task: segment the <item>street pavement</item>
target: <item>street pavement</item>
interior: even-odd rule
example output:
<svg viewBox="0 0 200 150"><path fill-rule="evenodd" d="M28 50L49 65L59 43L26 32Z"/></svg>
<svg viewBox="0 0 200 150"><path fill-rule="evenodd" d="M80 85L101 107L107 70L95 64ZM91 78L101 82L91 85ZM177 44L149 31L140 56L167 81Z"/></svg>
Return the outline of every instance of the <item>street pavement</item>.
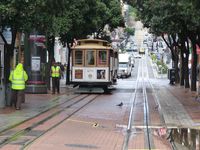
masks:
<svg viewBox="0 0 200 150"><path fill-rule="evenodd" d="M25 103L22 103L21 108L21 110L15 110L14 105L13 107L9 107L7 106L3 108L0 108L0 132L19 124L19 123L34 117L41 113L46 111L51 108L57 105L59 101L64 101L70 98L71 96L70 92L74 90L73 89L70 85L65 85L65 79L62 79L60 83L60 94L50 94L52 93L49 89L47 94L25 94Z"/></svg>
<svg viewBox="0 0 200 150"><path fill-rule="evenodd" d="M157 78L152 80L153 85L156 93L159 100L159 107L167 124L173 127L179 125L179 127L186 127L199 128L200 124L200 97L196 97L195 93L178 85L170 85L168 79L164 76L156 74ZM57 101L63 101L71 97L73 92L73 88L65 85L65 81L63 79L61 82L61 93L52 95L50 90L47 94L26 94L25 99L25 103L22 104L22 110L16 110L10 107L0 108L0 132L12 127L39 114L40 113L45 111L57 105ZM173 118L173 115L167 115L169 114L173 114L178 117Z"/></svg>

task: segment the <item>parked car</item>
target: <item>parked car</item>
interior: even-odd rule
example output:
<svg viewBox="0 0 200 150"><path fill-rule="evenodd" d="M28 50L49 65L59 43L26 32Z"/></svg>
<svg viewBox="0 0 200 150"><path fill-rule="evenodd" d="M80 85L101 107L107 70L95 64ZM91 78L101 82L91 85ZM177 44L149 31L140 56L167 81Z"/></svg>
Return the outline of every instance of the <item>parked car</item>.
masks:
<svg viewBox="0 0 200 150"><path fill-rule="evenodd" d="M119 64L117 77L119 78L123 78L126 77L126 78L131 76L132 67L133 67L131 63L131 56L126 53L122 54L119 54Z"/></svg>
<svg viewBox="0 0 200 150"><path fill-rule="evenodd" d="M142 56L137 53L132 55L134 56L132 57L137 58L142 58L140 57Z"/></svg>

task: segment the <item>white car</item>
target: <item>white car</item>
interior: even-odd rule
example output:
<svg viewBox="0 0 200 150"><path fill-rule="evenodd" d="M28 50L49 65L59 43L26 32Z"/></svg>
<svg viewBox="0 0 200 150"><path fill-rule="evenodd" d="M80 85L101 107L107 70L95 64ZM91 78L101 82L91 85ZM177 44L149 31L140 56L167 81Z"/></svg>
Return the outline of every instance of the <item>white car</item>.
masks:
<svg viewBox="0 0 200 150"><path fill-rule="evenodd" d="M122 78L126 77L126 78L131 76L132 67L131 60L131 56L126 53L122 53L124 54L119 54L118 70L118 78Z"/></svg>
<svg viewBox="0 0 200 150"><path fill-rule="evenodd" d="M134 58L140 58L142 57L138 54L134 54Z"/></svg>
<svg viewBox="0 0 200 150"><path fill-rule="evenodd" d="M120 78L127 78L131 76L132 66L131 64L127 64L126 62L120 62L119 65L117 77Z"/></svg>

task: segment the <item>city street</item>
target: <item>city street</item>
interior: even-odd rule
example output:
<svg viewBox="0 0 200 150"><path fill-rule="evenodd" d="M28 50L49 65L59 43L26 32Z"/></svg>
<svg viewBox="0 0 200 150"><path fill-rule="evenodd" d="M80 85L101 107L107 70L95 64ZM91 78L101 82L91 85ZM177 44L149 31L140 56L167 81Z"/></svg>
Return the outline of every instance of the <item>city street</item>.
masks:
<svg viewBox="0 0 200 150"><path fill-rule="evenodd" d="M0 4L0 150L7 150L200 150L200 29L199 0L187 1L157 1L147 0L143 1L117 0L86 0L76 1L64 0L44 1L38 0L34 1L26 0L19 1L13 0L2 0Z"/></svg>
<svg viewBox="0 0 200 150"><path fill-rule="evenodd" d="M151 140L151 145L153 149L172 149L172 145L181 146L177 141L187 142L194 147L198 146L198 142L193 143L199 135L198 130L195 130L196 138L186 140L185 137L191 136L188 130L184 130L184 136L180 138L172 144L169 139L171 130L191 129L199 129L200 118L198 114L200 113L200 104L189 90L186 90L178 85L174 86L169 85L169 80L159 75L154 79L155 71L151 65L151 61L143 55L143 58L137 60L132 72L132 76L128 78L120 79L110 94L91 94L91 96L86 94L80 95L84 99L79 102L75 100L78 95L73 93L76 89L62 86L62 93L59 95L53 95L49 94L43 95L26 95L26 100L22 110L18 111L8 108L1 110L1 149L18 149L22 148L30 150L33 149L41 150L48 149L65 149L69 150L76 149L99 149L104 150L139 149L143 149L147 148L146 133L145 129L147 128L145 118L146 114L145 105L145 101L143 101L142 82L142 78L137 76L141 67L144 71L145 81L149 78L153 88L146 82L147 89L148 111L149 129ZM128 132L130 117L130 113L132 117L130 131ZM51 117L47 115L51 111L57 114ZM25 121L30 118L33 118L33 121ZM147 61L147 67L142 63ZM46 121L40 121L42 116ZM130 136L127 142L126 139L129 133ZM43 114L41 117L36 117L40 114ZM54 112L59 109L59 113ZM178 133L173 136L178 137ZM58 104L59 108L55 108ZM116 106L121 103L121 106Z"/></svg>

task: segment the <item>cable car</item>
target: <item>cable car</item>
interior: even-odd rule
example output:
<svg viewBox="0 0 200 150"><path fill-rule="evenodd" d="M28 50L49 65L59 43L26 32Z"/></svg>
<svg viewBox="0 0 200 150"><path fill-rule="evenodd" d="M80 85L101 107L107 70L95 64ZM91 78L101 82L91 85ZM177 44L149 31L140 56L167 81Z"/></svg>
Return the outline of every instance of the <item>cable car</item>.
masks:
<svg viewBox="0 0 200 150"><path fill-rule="evenodd" d="M76 45L71 49L70 62L71 62L70 69L70 82L75 85L79 85L79 93L100 93L107 92L109 86L110 86L116 83L117 79L118 61L118 52L112 48L112 47L108 41L97 39L81 39L83 40L78 40Z"/></svg>
<svg viewBox="0 0 200 150"><path fill-rule="evenodd" d="M145 48L143 47L142 46L139 50L139 54L145 54Z"/></svg>

